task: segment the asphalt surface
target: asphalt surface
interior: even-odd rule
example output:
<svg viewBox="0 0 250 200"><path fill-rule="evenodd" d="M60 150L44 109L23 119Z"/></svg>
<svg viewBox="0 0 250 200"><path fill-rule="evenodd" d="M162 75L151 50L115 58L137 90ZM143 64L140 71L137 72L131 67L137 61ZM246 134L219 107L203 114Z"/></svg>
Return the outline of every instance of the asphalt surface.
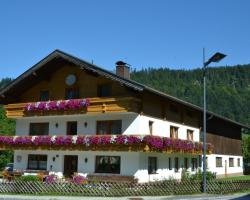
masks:
<svg viewBox="0 0 250 200"><path fill-rule="evenodd" d="M115 199L124 200L192 200L242 200L250 200L250 193L248 194L243 194L223 195L196 195L176 196L169 196L141 197L83 197L63 196L35 196L15 195L0 195L0 200L103 200L101 199L108 200L117 200Z"/></svg>

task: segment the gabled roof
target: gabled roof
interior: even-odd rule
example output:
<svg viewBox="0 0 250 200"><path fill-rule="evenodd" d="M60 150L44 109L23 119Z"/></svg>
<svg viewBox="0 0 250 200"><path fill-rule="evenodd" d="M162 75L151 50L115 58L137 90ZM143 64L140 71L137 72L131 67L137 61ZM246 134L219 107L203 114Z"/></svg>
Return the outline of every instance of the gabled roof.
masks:
<svg viewBox="0 0 250 200"><path fill-rule="evenodd" d="M39 62L37 63L18 77L8 85L0 91L0 103L3 103L3 96L7 93L12 89L19 85L23 80L28 79L28 77L32 76L39 70L45 67L47 63L59 58L67 61L78 66L82 69L84 69L105 77L114 81L116 81L125 86L133 89L139 92L145 91L162 97L168 99L186 106L198 111L201 112L203 111L201 107L195 105L177 98L144 85L132 80L121 77L109 71L99 67L93 64L78 58L74 56L64 52L60 50L55 50ZM250 127L219 115L208 111L207 114L213 117L215 117L227 122L232 123L243 128L250 129Z"/></svg>

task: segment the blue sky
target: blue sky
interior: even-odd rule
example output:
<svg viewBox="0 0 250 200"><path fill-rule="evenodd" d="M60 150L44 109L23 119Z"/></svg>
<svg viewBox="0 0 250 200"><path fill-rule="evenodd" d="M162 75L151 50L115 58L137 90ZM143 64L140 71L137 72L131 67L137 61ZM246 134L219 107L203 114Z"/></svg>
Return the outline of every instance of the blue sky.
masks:
<svg viewBox="0 0 250 200"><path fill-rule="evenodd" d="M205 47L207 58L218 50L228 55L224 60L213 66L244 64L250 63L250 0L212 0L208 1L192 0L95 0L0 0L0 78L7 77L16 77L54 50L59 49L88 61L93 60L95 64L113 71L116 60L123 60L138 70L144 67L168 67L174 69L190 69L200 67L202 63L202 48Z"/></svg>

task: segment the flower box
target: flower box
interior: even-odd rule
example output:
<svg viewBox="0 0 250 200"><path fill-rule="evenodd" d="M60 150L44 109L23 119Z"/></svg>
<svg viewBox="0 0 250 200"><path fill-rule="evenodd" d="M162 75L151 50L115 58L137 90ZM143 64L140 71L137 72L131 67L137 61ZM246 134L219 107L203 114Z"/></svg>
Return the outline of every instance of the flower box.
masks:
<svg viewBox="0 0 250 200"><path fill-rule="evenodd" d="M70 150L93 151L134 151L149 152L180 153L201 154L202 150L202 143L188 141L186 140L173 140L169 138L157 136L145 135L82 135L68 136L70 135L60 136L52 136L46 135L48 136L0 136L0 149L19 149L32 150L30 149L39 150L37 149L46 150ZM207 143L207 152L208 154L212 153L212 145Z"/></svg>

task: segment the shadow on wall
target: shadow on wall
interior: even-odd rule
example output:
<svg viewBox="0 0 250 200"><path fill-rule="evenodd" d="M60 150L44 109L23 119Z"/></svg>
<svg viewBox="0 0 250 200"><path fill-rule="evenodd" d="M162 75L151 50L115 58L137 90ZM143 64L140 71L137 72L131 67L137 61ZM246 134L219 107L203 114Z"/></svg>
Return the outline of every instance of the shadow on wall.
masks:
<svg viewBox="0 0 250 200"><path fill-rule="evenodd" d="M125 115L123 119L122 128L122 134L127 132L127 130L129 134L137 135L140 134L139 131L138 123L134 122L138 119L139 115L140 114L136 114L132 115ZM132 130L129 130L130 129Z"/></svg>

